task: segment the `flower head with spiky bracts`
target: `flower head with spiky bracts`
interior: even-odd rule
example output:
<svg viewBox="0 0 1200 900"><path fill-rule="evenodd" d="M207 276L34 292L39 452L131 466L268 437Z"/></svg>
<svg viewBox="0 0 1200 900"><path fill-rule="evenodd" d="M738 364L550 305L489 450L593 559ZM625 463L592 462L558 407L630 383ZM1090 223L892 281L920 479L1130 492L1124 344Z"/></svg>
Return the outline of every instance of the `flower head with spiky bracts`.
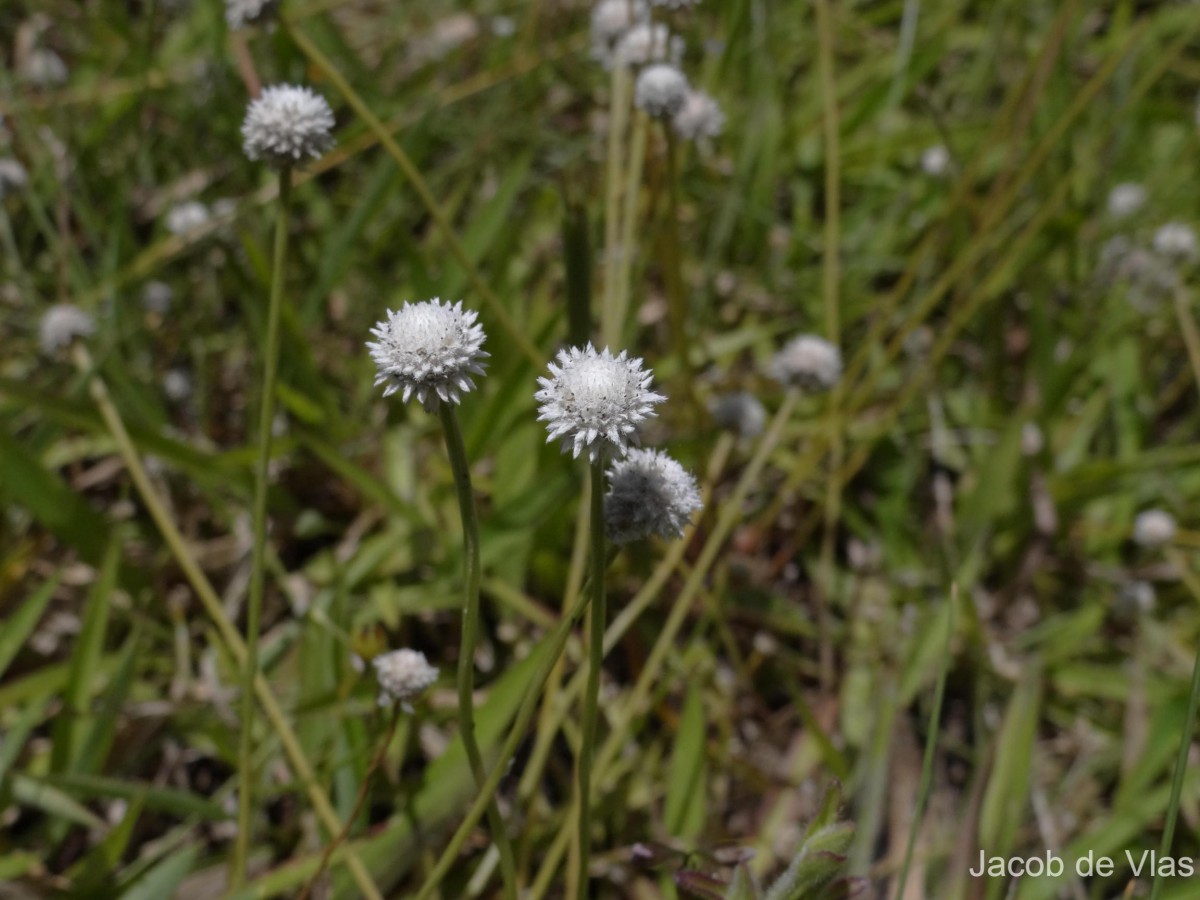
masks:
<svg viewBox="0 0 1200 900"><path fill-rule="evenodd" d="M801 335L788 342L772 359L770 369L772 377L785 384L797 386L810 391L831 389L841 377L842 361L840 352L836 346L816 335Z"/></svg>
<svg viewBox="0 0 1200 900"><path fill-rule="evenodd" d="M409 649L401 649L376 656L372 660L380 690L378 700L379 706L389 706L395 703L407 704L435 683L438 676L438 669L430 664L422 652Z"/></svg>
<svg viewBox="0 0 1200 900"><path fill-rule="evenodd" d="M670 118L680 111L686 101L689 88L687 79L679 69L672 65L664 63L657 63L644 68L639 74L636 81L634 98L636 106L650 116L657 118Z"/></svg>
<svg viewBox="0 0 1200 900"><path fill-rule="evenodd" d="M689 90L681 107L674 115L672 122L675 132L686 140L699 141L718 137L724 129L725 117L717 101L707 93L697 90Z"/></svg>
<svg viewBox="0 0 1200 900"><path fill-rule="evenodd" d="M333 147L334 116L326 100L308 88L284 84L265 87L259 97L250 102L242 127L243 149L251 160L264 160L277 169L294 165L306 157L317 159Z"/></svg>
<svg viewBox="0 0 1200 900"><path fill-rule="evenodd" d="M39 327L39 341L42 352L48 355L53 354L61 348L68 347L75 339L91 336L95 331L95 322L92 316L75 306L68 304L56 304L48 309L41 319Z"/></svg>
<svg viewBox="0 0 1200 900"><path fill-rule="evenodd" d="M586 348L571 348L560 351L556 361L549 365L550 376L537 379L542 387L534 396L540 405L538 419L546 422L549 435L547 441L561 440L564 452L570 450L576 458L586 449L590 460L596 461L601 450L609 448L624 456L631 441L636 441L637 426L645 419L655 415L653 407L667 398L650 390L652 371L644 369L641 358L628 358L625 351L614 357L608 348L598 352L590 342Z"/></svg>
<svg viewBox="0 0 1200 900"><path fill-rule="evenodd" d="M665 539L681 538L696 511L702 508L703 503L695 478L668 454L659 451L634 448L623 459L615 462L608 471L609 491L605 498L605 525L608 536L614 543L626 543L655 536Z"/></svg>
<svg viewBox="0 0 1200 900"><path fill-rule="evenodd" d="M1161 546L1170 542L1174 539L1177 529L1176 521L1172 515L1164 510L1155 508L1141 512L1135 519L1133 529L1133 540L1142 547L1152 548Z"/></svg>
<svg viewBox="0 0 1200 900"><path fill-rule="evenodd" d="M229 28L235 30L266 21L274 14L279 5L279 0L225 0L225 16Z"/></svg>
<svg viewBox="0 0 1200 900"><path fill-rule="evenodd" d="M602 0L592 8L590 32L593 58L607 65L611 63L616 44L631 27L649 21L649 9L644 0Z"/></svg>
<svg viewBox="0 0 1200 900"><path fill-rule="evenodd" d="M387 319L379 322L370 332L378 340L366 343L378 371L375 383L385 385L384 397L400 391L405 402L415 396L429 410L435 409L440 401L460 403L461 393L473 390L472 376L484 374L484 359L491 355L481 349L486 337L474 311L464 309L460 301L453 304L435 298L429 301L405 304L397 311L388 311Z"/></svg>

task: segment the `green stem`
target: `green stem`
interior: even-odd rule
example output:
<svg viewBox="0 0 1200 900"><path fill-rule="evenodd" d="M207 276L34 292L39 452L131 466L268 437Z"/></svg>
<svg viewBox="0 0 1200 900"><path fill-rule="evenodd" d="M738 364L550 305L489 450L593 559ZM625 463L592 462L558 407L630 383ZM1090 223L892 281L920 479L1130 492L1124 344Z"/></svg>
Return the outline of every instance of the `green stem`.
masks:
<svg viewBox="0 0 1200 900"><path fill-rule="evenodd" d="M524 738L542 695L542 690L566 647L572 630L587 605L588 597L586 593L580 595L573 606L558 626L552 638L550 648L527 687L523 701L495 764L480 789L477 797L461 823L443 850L434 868L427 877L415 900L429 900L455 862L472 831L484 814L507 768L507 761L512 758L519 744Z"/></svg>
<svg viewBox="0 0 1200 900"><path fill-rule="evenodd" d="M629 304L630 284L635 253L634 243L636 234L637 216L649 124L648 117L639 110L635 115L624 199L618 248L619 253L615 294L612 299L613 314L608 324L610 329L602 337L609 347L618 346Z"/></svg>
<svg viewBox="0 0 1200 900"><path fill-rule="evenodd" d="M627 124L629 108L628 97L628 67L615 63L611 72L610 103L606 161L605 190L605 216L603 301L601 311L601 333L606 342L616 343L620 324L615 322L615 299L620 268L619 253L622 144Z"/></svg>
<svg viewBox="0 0 1200 900"><path fill-rule="evenodd" d="M668 220L664 235L664 279L667 292L669 322L673 349L680 365L680 386L689 405L694 405L694 394L692 389L695 381L688 350L686 327L687 316L682 261L679 214L679 187L678 144L673 130L665 120L663 125L666 147L666 170L668 209L667 216Z"/></svg>
<svg viewBox="0 0 1200 900"><path fill-rule="evenodd" d="M947 676L950 665L951 643L955 622L955 608L957 604L958 593L956 584L952 586L940 669L936 685L917 799L917 804L909 831L903 865L898 888L894 896L899 900L903 898L914 850L916 838L924 812L931 784L933 765Z"/></svg>
<svg viewBox="0 0 1200 900"><path fill-rule="evenodd" d="M600 680L604 650L604 635L607 617L605 583L606 555L604 505L604 455L601 451L591 465L590 509L591 567L591 611L589 631L588 676L585 690L583 719L578 764L578 843L577 900L588 900L588 876L591 845L591 808L590 799L594 749L596 741Z"/></svg>
<svg viewBox="0 0 1200 900"><path fill-rule="evenodd" d="M463 529L465 560L465 592L462 633L457 680L461 735L475 782L482 791L486 775L475 732L474 709L474 656L478 639L481 573L479 528L465 443L454 404L442 401L438 406L457 494ZM517 897L515 859L498 806L493 798L486 807L489 825L499 853L506 897L513 900Z"/></svg>
<svg viewBox="0 0 1200 900"><path fill-rule="evenodd" d="M183 573L214 625L235 667L244 665L246 650L243 640L227 614L216 591L191 552L146 473L131 437L86 347L77 341L72 351L77 368L89 378L89 391L113 440L142 501ZM267 718L280 741L297 782L303 786L319 819L330 835L338 834L342 825L328 797L319 783L292 727L264 677L260 673L255 680L255 690ZM342 855L362 896L372 900L383 900L366 868L352 847L347 844Z"/></svg>
<svg viewBox="0 0 1200 900"><path fill-rule="evenodd" d="M241 704L238 767L238 829L231 863L230 878L231 886L236 888L244 884L250 847L253 803L253 753L254 685L258 670L258 648L266 564L266 514L279 348L279 324L282 300L288 232L288 216L291 193L291 168L286 167L279 172L279 200L274 243L263 367L263 377L258 428L252 520L253 534L252 566L246 624L246 654L241 683Z"/></svg>

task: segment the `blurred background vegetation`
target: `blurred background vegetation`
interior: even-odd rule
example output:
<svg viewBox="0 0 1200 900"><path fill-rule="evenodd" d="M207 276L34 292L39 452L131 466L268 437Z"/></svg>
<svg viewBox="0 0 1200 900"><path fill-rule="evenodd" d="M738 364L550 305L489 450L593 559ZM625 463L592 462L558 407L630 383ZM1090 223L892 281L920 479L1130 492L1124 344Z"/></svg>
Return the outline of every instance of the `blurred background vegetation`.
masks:
<svg viewBox="0 0 1200 900"><path fill-rule="evenodd" d="M595 867L598 896L671 897L700 872L726 882L737 858L762 877L781 871L833 782L856 829L844 863L864 896L891 896L912 829L917 845L906 897L1140 897L1122 852L1158 848L1200 625L1200 533L1189 530L1200 489L1195 258L1154 250L1160 225L1196 222L1200 8L1193 3L707 0L667 19L686 40L685 71L726 110L725 134L681 153L678 214L687 304L685 359L670 333L662 263L670 235L664 141L649 133L624 346L644 357L669 401L642 441L669 449L700 477L709 505L686 544L633 546L610 571L610 607L621 634L606 659ZM0 9L0 155L20 162L0 191L4 252L0 293L0 881L6 896L199 897L220 895L231 837L237 735L235 670L185 575L143 505L79 367L39 349L39 321L53 303L75 303L97 320L88 348L158 492L232 619L238 620L248 575L253 416L268 276L273 179L241 154L240 125L253 80L311 84L338 112L337 149L300 176L291 217L264 646L266 676L336 812L347 816L386 723L353 659L388 647L415 646L445 673L395 737L351 842L387 896L415 890L475 795L453 724L461 558L455 496L435 417L380 397L363 341L386 308L435 295L477 308L489 336L490 373L461 406L483 517L485 635L478 661L480 736L493 751L522 697L533 657L583 573L576 527L583 474L534 421L535 377L568 336L566 245L601 251L608 74L590 58L586 2L288 0L284 15L329 58L411 158L487 286L540 356L536 364L502 328L392 154L284 27L228 33L219 3L182 0L7 0ZM574 640L501 790L529 897L561 895L581 642ZM269 722L258 722L260 803L250 896L294 896L321 852L319 825ZM804 400L777 436L723 437L705 410L715 396L744 389L774 412L784 397L763 366L788 336L832 330L848 363L838 391ZM1116 855L1112 878L971 879L980 848L998 854ZM492 896L496 858L476 840L442 887L445 897ZM1135 514L1157 506L1182 523L1169 547L1148 549L1130 540ZM1176 856L1199 852L1200 782L1185 780ZM913 823L923 750L936 746L927 815ZM1110 208L1112 187L1140 183L1145 201L1134 211ZM944 714L931 734L933 687L941 665L949 668ZM949 659L942 654L953 584L959 590ZM335 865L332 895L357 896L343 866ZM1182 879L1165 896L1196 897Z"/></svg>

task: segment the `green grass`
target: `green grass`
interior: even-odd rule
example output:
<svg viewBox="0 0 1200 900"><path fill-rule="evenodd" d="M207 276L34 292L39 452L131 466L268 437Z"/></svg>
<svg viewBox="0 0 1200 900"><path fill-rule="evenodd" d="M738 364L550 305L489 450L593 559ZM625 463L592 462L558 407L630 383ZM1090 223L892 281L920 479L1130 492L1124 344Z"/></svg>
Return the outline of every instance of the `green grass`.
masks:
<svg viewBox="0 0 1200 900"><path fill-rule="evenodd" d="M686 75L721 101L729 122L710 147L667 146L660 129L618 111L629 132L609 173L610 75L589 59L586 3L284 1L288 25L241 36L260 79L310 84L338 113L337 149L296 173L285 277L260 660L248 896L295 896L350 813L388 723L351 656L411 645L445 675L391 742L346 841L331 854L329 891L356 898L366 877L386 896L416 896L440 860L442 897L499 896L502 875L486 826L460 827L476 799L452 686L461 626L462 538L455 484L437 417L380 397L363 343L387 307L440 295L480 311L490 370L459 408L479 513L483 600L475 680L478 741L512 839L523 897L561 897L570 882L587 647L579 598L587 596L585 468L546 444L533 399L536 376L569 335L608 333L645 360L668 399L642 436L696 472L708 503L687 543L631 545L607 569L608 625L591 797L594 896L721 896L728 881L749 897L836 834L837 873L805 868L804 878L869 878L881 897L896 889L912 841L907 898L1148 896L1124 859L1159 847L1171 819L1174 856L1200 854L1200 782L1184 770L1170 811L1199 627L1200 485L1196 265L1180 265L1176 294L1140 305L1123 280L1098 275L1103 244L1119 233L1145 245L1162 222L1196 221L1200 13L1192 4L712 1L669 19L687 40ZM30 184L0 196L0 504L0 879L61 896L192 897L225 883L236 816L238 717L258 409L277 181L240 152L247 89L217 3L18 1L0 8L0 33L52 47L71 67L66 84L39 90L0 71L0 156L20 159ZM847 366L832 395L789 395L763 373L782 341L805 330L838 338ZM731 389L755 392L771 416L765 434L747 442L720 435L702 413L708 398ZM42 356L37 325L55 302L77 303L99 322L85 354ZM1067 875L1020 882L970 877L981 847L994 854L1062 856ZM164 213L185 199L232 201L224 215L184 237L166 232ZM1157 505L1182 526L1165 552L1132 544L1133 516ZM1146 206L1120 223L1104 211L1109 188L1126 180L1146 186ZM435 59L431 34L457 15L473 16L474 34ZM1133 579L1154 583L1155 607L1129 616L1120 592ZM1115 857L1110 877L1075 879L1072 861L1089 853ZM638 249L606 280L607 241L629 234ZM151 279L172 286L170 311L146 311L140 295ZM947 177L922 173L921 151L937 143L951 150ZM172 400L163 387L171 370L186 371L194 390ZM1190 898L1194 880L1165 879L1161 897ZM512 17L514 35L493 33L495 15ZM821 804L839 781L841 810Z"/></svg>

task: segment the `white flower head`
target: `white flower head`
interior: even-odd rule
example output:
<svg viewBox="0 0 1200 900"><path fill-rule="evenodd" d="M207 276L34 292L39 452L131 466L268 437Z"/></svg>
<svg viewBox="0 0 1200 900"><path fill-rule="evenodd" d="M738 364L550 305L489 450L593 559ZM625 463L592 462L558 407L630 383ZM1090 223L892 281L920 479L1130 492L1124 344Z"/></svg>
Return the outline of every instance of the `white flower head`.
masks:
<svg viewBox="0 0 1200 900"><path fill-rule="evenodd" d="M681 107L674 115L672 123L677 134L686 140L696 141L714 138L720 135L724 128L725 117L717 101L707 93L697 90L689 90Z"/></svg>
<svg viewBox="0 0 1200 900"><path fill-rule="evenodd" d="M377 340L366 344L377 367L376 385L385 385L384 397L400 391L405 403L414 396L429 410L435 409L440 401L460 403L461 393L473 390L472 375L484 375L484 359L491 355L481 349L486 337L474 311L464 309L460 301L451 305L436 298L429 301L405 304L397 311L388 311L387 319L378 322L370 332Z"/></svg>
<svg viewBox="0 0 1200 900"><path fill-rule="evenodd" d="M1155 251L1165 257L1174 261L1187 261L1195 258L1198 250L1196 234L1190 226L1180 222L1169 222L1158 228L1153 237L1153 244Z"/></svg>
<svg viewBox="0 0 1200 900"><path fill-rule="evenodd" d="M63 84L69 79L69 71L65 62L54 50L44 47L34 47L25 57L18 69L18 76L24 81L38 88L53 88Z"/></svg>
<svg viewBox="0 0 1200 900"><path fill-rule="evenodd" d="M438 676L438 669L430 664L422 652L409 649L402 649L382 654L373 658L372 662L380 688L378 704L385 707L398 702L406 705L435 683Z"/></svg>
<svg viewBox="0 0 1200 900"><path fill-rule="evenodd" d="M765 427L767 415L765 409L756 396L748 392L738 392L719 396L709 406L714 420L719 427L733 431L745 438L751 438L761 434Z"/></svg>
<svg viewBox="0 0 1200 900"><path fill-rule="evenodd" d="M689 86L686 78L680 70L671 64L657 63L643 69L637 77L634 97L635 105L649 115L656 118L670 118L681 110L687 98Z"/></svg>
<svg viewBox="0 0 1200 900"><path fill-rule="evenodd" d="M13 158L0 158L0 198L4 197L7 193L24 189L28 184L29 179L27 171L19 161Z"/></svg>
<svg viewBox="0 0 1200 900"><path fill-rule="evenodd" d="M1115 219L1123 219L1132 215L1142 208L1147 198L1146 190L1142 185L1132 182L1126 182L1115 185L1110 191L1107 198L1107 210L1110 216Z"/></svg>
<svg viewBox="0 0 1200 900"><path fill-rule="evenodd" d="M95 322L92 316L75 306L68 304L56 304L48 309L42 318L39 327L39 339L42 352L50 356L61 348L69 346L76 338L88 337L95 333Z"/></svg>
<svg viewBox="0 0 1200 900"><path fill-rule="evenodd" d="M608 348L598 352L590 342L586 348L571 348L560 351L556 361L549 364L550 377L538 378L541 389L534 395L540 406L538 419L546 422L548 442L560 438L564 452L570 450L576 458L586 449L590 460L595 461L606 446L624 456L631 441L636 441L637 425L655 414L653 407L667 398L650 390L652 372L643 368L643 361L639 358L629 359L625 351L614 357Z"/></svg>
<svg viewBox="0 0 1200 900"><path fill-rule="evenodd" d="M142 293L142 300L143 308L148 312L164 315L170 311L174 297L174 292L171 286L165 282L154 280L145 284Z"/></svg>
<svg viewBox="0 0 1200 900"><path fill-rule="evenodd" d="M1122 585L1118 591L1113 606L1113 612L1118 618L1126 620L1133 620L1153 612L1156 602L1156 592L1152 583L1144 580L1133 580Z"/></svg>
<svg viewBox="0 0 1200 900"><path fill-rule="evenodd" d="M948 148L940 144L926 148L921 155L921 167L923 172L931 178L942 178L950 171L951 159Z"/></svg>
<svg viewBox="0 0 1200 900"><path fill-rule="evenodd" d="M649 18L649 10L644 0L602 0L592 8L590 32L593 58L606 65L611 64L616 44L629 29L638 24L647 22Z"/></svg>
<svg viewBox="0 0 1200 900"><path fill-rule="evenodd" d="M205 225L209 221L210 213L207 207L201 202L192 200L184 202L173 207L167 212L164 221L165 226L170 233L177 236L186 234Z"/></svg>
<svg viewBox="0 0 1200 900"><path fill-rule="evenodd" d="M1168 543L1174 539L1177 529L1176 521L1170 513L1160 509L1151 509L1139 513L1135 520L1133 528L1133 540L1139 545L1149 548L1158 547Z"/></svg>
<svg viewBox="0 0 1200 900"><path fill-rule="evenodd" d="M270 18L278 8L279 0L225 0L225 17L229 28L235 30L251 25L262 23Z"/></svg>
<svg viewBox="0 0 1200 900"><path fill-rule="evenodd" d="M666 539L679 538L703 504L695 478L668 454L658 451L634 448L622 459L614 462L608 473L610 489L605 498L605 525L608 536L614 543L626 543L654 536Z"/></svg>
<svg viewBox="0 0 1200 900"><path fill-rule="evenodd" d="M841 377L842 359L838 348L826 340L816 335L801 335L788 342L773 358L770 365L770 374L777 380L785 384L798 386L808 391L827 390L835 386Z"/></svg>
<svg viewBox="0 0 1200 900"><path fill-rule="evenodd" d="M193 392L192 379L186 370L179 368L172 368L164 375L163 384L164 393L171 402L180 403L190 398Z"/></svg>
<svg viewBox="0 0 1200 900"><path fill-rule="evenodd" d="M277 169L294 165L306 157L317 159L333 147L334 116L327 101L309 88L283 84L264 88L260 96L250 103L242 127L244 153L252 160L264 160Z"/></svg>
<svg viewBox="0 0 1200 900"><path fill-rule="evenodd" d="M682 56L683 44L682 39L672 35L669 29L660 23L652 23L647 21L636 24L624 33L613 48L613 62L627 66L640 66L655 62L667 62L678 63Z"/></svg>

